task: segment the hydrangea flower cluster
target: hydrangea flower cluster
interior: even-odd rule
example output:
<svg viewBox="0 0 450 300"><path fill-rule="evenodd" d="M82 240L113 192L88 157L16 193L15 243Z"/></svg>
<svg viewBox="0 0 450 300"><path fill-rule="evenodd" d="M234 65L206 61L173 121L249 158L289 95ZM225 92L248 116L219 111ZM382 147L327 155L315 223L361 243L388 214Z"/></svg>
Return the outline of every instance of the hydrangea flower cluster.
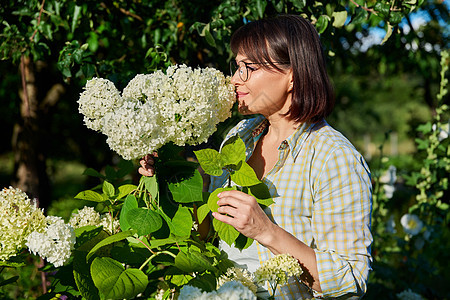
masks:
<svg viewBox="0 0 450 300"><path fill-rule="evenodd" d="M6 261L11 257L16 255L21 249L25 247L26 239L31 232L36 231L43 231L45 227L45 217L42 210L38 208L36 202L31 201L25 193L19 189L10 187L8 188L4 188L0 193L0 261Z"/></svg>
<svg viewBox="0 0 450 300"><path fill-rule="evenodd" d="M255 283L254 282L254 277L252 273L246 269L231 267L232 268L228 268L227 272L225 274L218 278L218 286L222 286L223 285L227 282L234 281L240 282L246 287L250 290L256 295L257 291L257 287Z"/></svg>
<svg viewBox="0 0 450 300"><path fill-rule="evenodd" d="M408 289L401 292L396 295L399 300L423 300L426 299L421 296L421 295L414 292L410 289Z"/></svg>
<svg viewBox="0 0 450 300"><path fill-rule="evenodd" d="M85 226L103 226L103 229L109 233L112 234L117 231L120 225L118 220L112 218L112 217L109 213L101 215L92 207L89 207L85 206L85 207L72 214L69 220L69 225L76 229Z"/></svg>
<svg viewBox="0 0 450 300"><path fill-rule="evenodd" d="M43 232L34 231L28 236L26 244L30 252L41 257L46 259L56 267L64 266L64 264L70 257L76 241L76 237L72 226L65 224L62 218L54 216L46 216L46 222L47 226Z"/></svg>
<svg viewBox="0 0 450 300"><path fill-rule="evenodd" d="M235 100L234 86L230 82L220 71L212 68L201 68L193 69L184 65L176 65L168 68L166 74L160 71L149 74L140 74L134 77L123 90L122 95L115 89L114 84L105 79L95 78L89 81L79 99L79 112L84 115L84 121L87 127L101 132L107 136L107 142L110 148L127 160L139 158L158 149L165 144L170 142L182 146L186 144L195 145L206 141L209 136L216 130L216 125L228 118L231 114L230 110Z"/></svg>
<svg viewBox="0 0 450 300"><path fill-rule="evenodd" d="M230 281L225 283L216 291L209 292L205 292L198 288L193 286L185 285L180 291L179 300L243 300L241 299L250 300L256 300L257 298L253 292L246 287L240 282L236 281Z"/></svg>
<svg viewBox="0 0 450 300"><path fill-rule="evenodd" d="M416 235L421 231L423 227L423 223L417 215L413 214L406 214L402 216L400 221L406 234L412 236Z"/></svg>
<svg viewBox="0 0 450 300"><path fill-rule="evenodd" d="M256 283L261 283L267 281L272 285L275 286L279 284L283 285L287 284L289 278L293 276L300 276L303 272L297 260L288 254L280 254L275 256L264 262L263 266L259 267L255 272Z"/></svg>

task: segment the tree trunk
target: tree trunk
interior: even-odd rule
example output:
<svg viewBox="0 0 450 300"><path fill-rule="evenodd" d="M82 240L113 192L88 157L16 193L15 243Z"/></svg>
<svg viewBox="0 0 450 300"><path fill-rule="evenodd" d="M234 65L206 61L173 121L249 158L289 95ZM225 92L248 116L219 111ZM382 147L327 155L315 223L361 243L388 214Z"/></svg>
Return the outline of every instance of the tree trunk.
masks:
<svg viewBox="0 0 450 300"><path fill-rule="evenodd" d="M22 80L20 120L15 124L12 143L14 155L14 175L13 184L16 188L20 188L32 198L36 198L39 202L40 207L46 208L50 202L49 179L46 170L46 158L41 150L41 137L39 125L39 119L40 115L39 110L38 92L35 73L34 63L30 57L22 56L20 65L20 69Z"/></svg>

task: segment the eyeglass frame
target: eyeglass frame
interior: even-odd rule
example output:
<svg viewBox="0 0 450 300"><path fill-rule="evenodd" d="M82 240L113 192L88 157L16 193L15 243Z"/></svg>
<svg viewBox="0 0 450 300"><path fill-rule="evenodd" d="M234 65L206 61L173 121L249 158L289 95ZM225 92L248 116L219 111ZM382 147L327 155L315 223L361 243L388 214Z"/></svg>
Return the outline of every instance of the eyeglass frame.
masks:
<svg viewBox="0 0 450 300"><path fill-rule="evenodd" d="M237 61L231 60L230 63L230 68L231 76L235 76L233 75L241 68L238 64L243 63L245 67L245 72L246 70L247 75L245 79L242 78L242 73L239 73L239 78L244 82L248 81L250 77L250 74L251 72L256 71L251 69L249 74L249 70L248 65L263 65L272 63L275 64L289 64L289 62L272 62L250 63L243 61L235 62ZM233 73L233 69L235 68L235 70Z"/></svg>

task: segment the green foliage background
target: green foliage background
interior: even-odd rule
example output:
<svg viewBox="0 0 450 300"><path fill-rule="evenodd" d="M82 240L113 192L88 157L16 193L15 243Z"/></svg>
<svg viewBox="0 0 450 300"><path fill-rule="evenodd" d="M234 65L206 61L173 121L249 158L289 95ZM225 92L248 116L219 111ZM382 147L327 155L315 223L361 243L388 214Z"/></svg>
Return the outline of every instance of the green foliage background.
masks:
<svg viewBox="0 0 450 300"><path fill-rule="evenodd" d="M174 63L184 63L191 66L213 66L227 73L231 56L228 45L230 33L246 22L281 13L301 14L313 22L320 33L328 59L329 71L336 89L337 107L328 121L347 136L368 159L376 180L391 164L397 167L399 175L406 175L399 182L394 198L383 201L383 213L374 210L374 223L386 223L391 211L398 222L402 214L411 210L419 215L426 212L414 196L420 192L409 175L419 172L425 158L424 149L417 148L414 139L427 139L432 130L415 131L418 125L433 120L443 104L448 104L448 94L438 99L440 76L440 53L449 47L449 1L431 0L388 1L382 0L319 1L301 0L264 1L260 0L190 1L173 0L169 1L139 0L128 1L4 0L0 7L0 108L2 113L0 140L0 184L5 187L18 182L17 168L24 159L17 150L22 137L17 129L29 122L24 113L25 100L20 69L29 58L29 66L35 76L35 101L32 107L32 134L35 138L28 145L43 164L38 176L48 177L40 181L44 191L39 197L51 213L68 217L73 208L84 204L72 199L77 192L99 182L80 176L86 166L99 170L109 164L117 165L118 159L107 147L103 137L85 128L77 109L77 99L87 79L96 76L111 79L120 90L137 73L147 73ZM448 247L448 230L442 230L448 223L448 215L432 212L439 217L433 241L428 248L414 249L412 241L405 241L400 229L395 237L379 234L379 242L374 248L376 261L367 298L378 297L377 290L395 300L395 293L408 287L414 288L431 299L450 296L445 284L448 280L439 268L440 256ZM35 274L36 268L31 262L28 270L24 270L19 286L6 294L11 298L26 299L39 294L39 276ZM240 118L235 112L211 139L209 146L217 148L223 135ZM365 40L375 29L382 33L385 42L365 49ZM419 27L413 25L414 17L426 17L426 22ZM447 205L449 196L445 189L441 198ZM441 123L448 122L448 112L443 112ZM407 274L417 274L409 282ZM130 180L136 180L135 175L128 175ZM393 138L393 132L398 138L398 144Z"/></svg>

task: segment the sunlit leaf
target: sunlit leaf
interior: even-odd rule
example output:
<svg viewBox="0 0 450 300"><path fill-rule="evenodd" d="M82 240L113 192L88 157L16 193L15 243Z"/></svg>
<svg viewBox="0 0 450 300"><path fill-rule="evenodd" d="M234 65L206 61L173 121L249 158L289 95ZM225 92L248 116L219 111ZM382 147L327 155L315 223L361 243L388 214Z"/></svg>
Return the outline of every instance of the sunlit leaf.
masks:
<svg viewBox="0 0 450 300"><path fill-rule="evenodd" d="M240 233L232 226L228 224L222 222L214 218L213 221L213 226L220 238L222 240L228 244L228 245L232 246L235 241L238 237Z"/></svg>
<svg viewBox="0 0 450 300"><path fill-rule="evenodd" d="M76 199L85 200L96 202L104 202L106 199L100 194L94 191L88 190L78 193L74 198Z"/></svg>
<svg viewBox="0 0 450 300"><path fill-rule="evenodd" d="M201 149L203 150L194 151L195 154L202 168L207 174L215 176L219 176L223 173L221 161L221 154L217 151L213 149Z"/></svg>
<svg viewBox="0 0 450 300"><path fill-rule="evenodd" d="M136 197L133 195L128 195L125 200L122 206L119 219L120 225L122 231L129 230L131 227L127 220L126 216L131 209L138 208L138 203Z"/></svg>
<svg viewBox="0 0 450 300"><path fill-rule="evenodd" d="M147 235L156 231L162 227L162 221L161 216L157 213L149 209L143 208L133 208L127 212L126 216L126 220L132 229L137 230L138 235Z"/></svg>
<svg viewBox="0 0 450 300"><path fill-rule="evenodd" d="M242 162L242 163L239 169L231 173L231 180L239 186L243 186L242 187L255 185L261 183L253 169L246 162Z"/></svg>
<svg viewBox="0 0 450 300"><path fill-rule="evenodd" d="M198 170L194 170L193 175L188 178L182 179L177 182L168 184L169 190L171 191L174 201L181 203L188 203L202 201L203 179L201 175Z"/></svg>
<svg viewBox="0 0 450 300"><path fill-rule="evenodd" d="M129 299L133 298L144 291L148 283L148 277L140 270L132 268L125 269L121 263L108 257L96 257L94 260L90 268L93 281L98 290L108 299Z"/></svg>

